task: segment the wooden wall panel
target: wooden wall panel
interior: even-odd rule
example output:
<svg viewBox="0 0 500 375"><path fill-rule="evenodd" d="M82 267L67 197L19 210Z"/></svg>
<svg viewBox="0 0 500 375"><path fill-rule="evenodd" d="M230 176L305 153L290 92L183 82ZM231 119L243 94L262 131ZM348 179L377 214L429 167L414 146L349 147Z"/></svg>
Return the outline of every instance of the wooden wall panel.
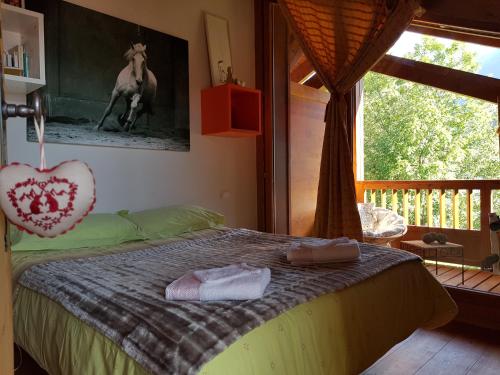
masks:
<svg viewBox="0 0 500 375"><path fill-rule="evenodd" d="M262 90L262 135L258 136L256 140L256 161L257 183L257 196L258 228L261 231L272 231L271 225L272 205L272 197L270 193L272 189L271 180L265 177L270 174L271 164L270 156L272 152L271 101L271 60L270 56L271 44L270 22L269 18L270 8L270 0L255 0L254 5L255 29L255 80L256 88Z"/></svg>
<svg viewBox="0 0 500 375"><path fill-rule="evenodd" d="M291 82L290 87L289 149L290 161L289 171L290 175L290 235L305 236L310 235L314 221L322 146L325 126L324 121L325 108L329 98L329 94L310 87L304 86Z"/></svg>
<svg viewBox="0 0 500 375"><path fill-rule="evenodd" d="M11 298L12 294L11 279L11 262L10 251L5 251L4 237L5 233L5 219L3 214L0 210L0 297L0 374L4 375L13 374L13 343L12 320L12 302Z"/></svg>
<svg viewBox="0 0 500 375"><path fill-rule="evenodd" d="M288 233L289 223L288 206L289 202L288 193L288 143L287 139L288 125L288 84L289 78L288 55L288 28L285 20L275 0L255 0L256 83L256 87L261 90L263 103L262 120L263 127L261 136L257 137L257 180L258 230L273 233Z"/></svg>
<svg viewBox="0 0 500 375"><path fill-rule="evenodd" d="M287 22L278 5L279 4L271 4L272 28L272 57L273 61L272 72L272 111L273 143L272 168L273 166L272 179L273 183L272 187L273 203L273 233L289 234L289 188L288 184L289 180L288 169L288 141L289 87L288 48L289 34Z"/></svg>
<svg viewBox="0 0 500 375"><path fill-rule="evenodd" d="M446 289L457 304L459 308L458 316L454 320L460 322L493 330L497 332L500 331L500 298L496 295L491 294L474 290L469 290L458 287L445 286Z"/></svg>

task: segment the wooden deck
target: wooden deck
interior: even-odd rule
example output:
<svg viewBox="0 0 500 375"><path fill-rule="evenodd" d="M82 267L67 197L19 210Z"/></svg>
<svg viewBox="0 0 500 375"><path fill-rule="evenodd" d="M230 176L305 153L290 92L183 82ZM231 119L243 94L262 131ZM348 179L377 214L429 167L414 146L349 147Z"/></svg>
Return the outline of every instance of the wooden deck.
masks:
<svg viewBox="0 0 500 375"><path fill-rule="evenodd" d="M444 265L438 264L437 275L436 272L435 264L431 263L426 263L426 267L436 278L441 284L460 288L469 289L496 294L500 295L500 275L496 275L492 273L475 268L465 266L464 277L464 283L462 284L461 266L455 266Z"/></svg>

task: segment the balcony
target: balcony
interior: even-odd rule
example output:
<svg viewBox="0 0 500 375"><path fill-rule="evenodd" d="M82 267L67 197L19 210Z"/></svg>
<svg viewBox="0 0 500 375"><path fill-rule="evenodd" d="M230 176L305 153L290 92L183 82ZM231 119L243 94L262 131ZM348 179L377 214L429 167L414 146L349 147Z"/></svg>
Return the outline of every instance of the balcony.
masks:
<svg viewBox="0 0 500 375"><path fill-rule="evenodd" d="M358 201L373 204L380 207L389 208L403 216L408 227L408 233L400 240L412 240L421 239L423 234L431 231L445 233L449 241L464 245L464 262L466 266L464 277L465 281L462 285L461 267L440 264L436 273L435 264L428 264L428 268L442 284L451 287L461 288L500 295L500 276L489 272L481 271L478 267L483 259L492 253L491 240L491 233L489 229L489 212L499 211L500 197L500 180L441 180L437 181L358 181L356 185ZM446 262L461 264L462 258L452 258L447 257ZM392 246L399 247L399 241L393 241Z"/></svg>
<svg viewBox="0 0 500 375"><path fill-rule="evenodd" d="M500 180L440 180L438 181L360 181L356 183L357 195L359 202L370 202L380 207L390 208L403 216L408 227L408 232L401 240L412 240L421 239L423 234L431 231L445 233L449 241L464 245L464 260L466 265L479 266L481 261L491 253L491 248L489 224L489 213L500 209L498 205L500 200ZM451 259L452 262L461 263L461 259ZM394 246L398 247L400 243L394 242Z"/></svg>
<svg viewBox="0 0 500 375"><path fill-rule="evenodd" d="M404 217L408 227L408 232L401 240L420 240L423 234L431 231L445 233L449 241L464 245L465 280L462 285L461 259L446 258L447 264L438 264L437 274L434 263L426 262L427 268L446 288L459 306L458 321L491 329L500 329L500 275L480 270L479 265L484 258L492 253L491 240L491 232L489 228L489 212L500 212L500 180L438 180L434 181L356 181L358 202L370 202L380 207L390 208ZM391 245L399 248L399 243L395 241ZM500 240L500 233L496 234Z"/></svg>

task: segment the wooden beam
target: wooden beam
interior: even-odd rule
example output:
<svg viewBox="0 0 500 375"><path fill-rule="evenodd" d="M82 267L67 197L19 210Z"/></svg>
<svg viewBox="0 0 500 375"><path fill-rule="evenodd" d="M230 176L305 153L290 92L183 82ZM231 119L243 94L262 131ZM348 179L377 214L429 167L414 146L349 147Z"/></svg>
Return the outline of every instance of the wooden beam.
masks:
<svg viewBox="0 0 500 375"><path fill-rule="evenodd" d="M391 205L392 211L393 211L397 213L398 211L398 200L397 191L399 190L393 189L392 188L391 199Z"/></svg>
<svg viewBox="0 0 500 375"><path fill-rule="evenodd" d="M352 139L353 161L353 170L355 178L355 181L364 179L364 112L363 95L364 85L363 80L359 80L352 90L352 94L353 98L351 107L352 117ZM324 90L316 90L319 91L324 92Z"/></svg>
<svg viewBox="0 0 500 375"><path fill-rule="evenodd" d="M417 180L413 181L403 180L368 180L358 181L357 183L361 185L365 190L370 189L432 189L436 190L443 189L460 189L483 190L483 189L496 190L500 190L500 179L492 180Z"/></svg>
<svg viewBox="0 0 500 375"><path fill-rule="evenodd" d="M273 152L272 156L273 160L272 165L272 192L274 233L289 234L290 223L289 218L289 170L288 165L289 161L288 138L289 121L288 117L289 111L289 97L288 38L289 32L287 22L278 4L273 2L270 7L270 13L272 29L272 47L271 51L272 63L271 69L272 73L272 91L271 95L272 105L272 144Z"/></svg>
<svg viewBox="0 0 500 375"><path fill-rule="evenodd" d="M289 38L288 45L289 65L291 70L296 66L301 58L305 57L303 53L299 42L296 36L290 31L289 30L288 40Z"/></svg>
<svg viewBox="0 0 500 375"><path fill-rule="evenodd" d="M272 91L270 74L271 58L271 48L270 9L269 0L254 0L255 58L255 82L256 88L262 90L262 118L263 130L262 135L257 137L256 144L256 163L257 185L257 203L258 225L258 230L272 232L272 201L271 197L272 185L272 115L272 108L270 99Z"/></svg>
<svg viewBox="0 0 500 375"><path fill-rule="evenodd" d="M481 240L481 244L484 248L488 248L491 252L490 232L489 227L489 213L491 213L492 193L491 195L492 190L487 188L484 189L481 189L480 194L480 220Z"/></svg>
<svg viewBox="0 0 500 375"><path fill-rule="evenodd" d="M294 66L291 66L290 78L292 82L299 82L303 81L306 77L315 71L314 67L309 61L301 50L302 55ZM317 89L322 87L323 83L319 76L315 74L302 84L307 86L312 87Z"/></svg>
<svg viewBox="0 0 500 375"><path fill-rule="evenodd" d="M478 30L496 32L500 31L500 4L498 0L424 0L422 5L425 10L425 14L415 19L427 22L456 26L473 30Z"/></svg>
<svg viewBox="0 0 500 375"><path fill-rule="evenodd" d="M312 65L306 57L302 53L302 55L297 61L295 65L291 65L290 77L290 81L299 83L300 82L310 74L314 71L314 69Z"/></svg>
<svg viewBox="0 0 500 375"><path fill-rule="evenodd" d="M385 209L387 204L386 195L386 191L388 190L381 190L381 207Z"/></svg>
<svg viewBox="0 0 500 375"><path fill-rule="evenodd" d="M474 229L473 220L473 198L472 189L467 189L466 192L466 213L467 225L467 229L472 230Z"/></svg>
<svg viewBox="0 0 500 375"><path fill-rule="evenodd" d="M293 82L290 82L290 92L291 94L308 100L320 102L326 105L330 98L330 94L327 92Z"/></svg>
<svg viewBox="0 0 500 375"><path fill-rule="evenodd" d="M491 102L497 103L497 96L500 91L500 79L493 78L439 66L431 64L394 56L386 55L371 70L375 72L445 90Z"/></svg>
<svg viewBox="0 0 500 375"><path fill-rule="evenodd" d="M305 85L318 89L322 87L324 85L322 81L318 75L316 74L313 76L305 82L304 83Z"/></svg>
<svg viewBox="0 0 500 375"><path fill-rule="evenodd" d="M446 38L455 40L465 42L500 48L500 33L492 33L459 28L451 26L423 22L416 20L410 24L406 31L409 31L436 37Z"/></svg>
<svg viewBox="0 0 500 375"><path fill-rule="evenodd" d="M440 228L446 228L446 196L445 191L446 190L442 189L438 191L439 197L439 223Z"/></svg>
<svg viewBox="0 0 500 375"><path fill-rule="evenodd" d="M452 190L452 226L455 230L460 228L459 209L459 193L458 189L453 189L455 190Z"/></svg>
<svg viewBox="0 0 500 375"><path fill-rule="evenodd" d="M429 227L433 227L433 223L434 219L433 214L433 190L431 189L426 189L426 199L427 219L427 226Z"/></svg>
<svg viewBox="0 0 500 375"><path fill-rule="evenodd" d="M405 225L409 223L409 209L408 194L408 190L404 189L402 190L403 198L402 204L403 216L405 221Z"/></svg>
<svg viewBox="0 0 500 375"><path fill-rule="evenodd" d="M416 189L415 198L415 225L420 226L421 224L421 191L420 189Z"/></svg>

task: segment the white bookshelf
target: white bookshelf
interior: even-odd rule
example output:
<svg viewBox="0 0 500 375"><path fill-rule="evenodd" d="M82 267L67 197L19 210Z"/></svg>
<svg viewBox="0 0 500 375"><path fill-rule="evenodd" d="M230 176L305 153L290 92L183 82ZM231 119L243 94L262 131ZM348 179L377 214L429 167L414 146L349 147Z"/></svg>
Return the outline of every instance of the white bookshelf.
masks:
<svg viewBox="0 0 500 375"><path fill-rule="evenodd" d="M8 50L18 45L23 45L30 58L29 71L29 77L19 76L7 74L4 75L4 87L7 94L27 94L45 85L45 63L44 40L44 23L43 14L31 11L3 3L1 3L1 12L2 30L3 46L4 50Z"/></svg>

